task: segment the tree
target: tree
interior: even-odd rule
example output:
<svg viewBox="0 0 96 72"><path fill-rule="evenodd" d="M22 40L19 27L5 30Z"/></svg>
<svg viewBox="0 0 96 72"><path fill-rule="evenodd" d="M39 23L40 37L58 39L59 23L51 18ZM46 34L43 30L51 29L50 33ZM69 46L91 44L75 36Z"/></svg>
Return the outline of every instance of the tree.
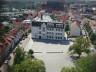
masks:
<svg viewBox="0 0 96 72"><path fill-rule="evenodd" d="M66 24L65 29L65 31L69 31L70 30L69 25L70 24Z"/></svg>
<svg viewBox="0 0 96 72"><path fill-rule="evenodd" d="M96 54L93 54L95 55L91 55L86 57L81 57L81 59L78 59L75 64L76 68L78 72L96 72Z"/></svg>
<svg viewBox="0 0 96 72"><path fill-rule="evenodd" d="M0 26L0 39L3 39L3 37L10 29L10 27L8 26L4 26L2 23Z"/></svg>
<svg viewBox="0 0 96 72"><path fill-rule="evenodd" d="M14 53L14 64L20 64L20 62L24 60L25 56L25 51L24 53L23 49L19 46L18 45Z"/></svg>
<svg viewBox="0 0 96 72"><path fill-rule="evenodd" d="M94 33L93 32L90 38L92 42L92 43L96 45L96 34Z"/></svg>
<svg viewBox="0 0 96 72"><path fill-rule="evenodd" d="M32 52L34 51L30 49L28 53L27 54L26 56L25 53L21 47L19 46L18 46L15 51L14 54L15 58L14 59L14 64L11 66L9 66L8 72L45 72L45 66L43 62L43 61L37 59L32 57L34 52Z"/></svg>
<svg viewBox="0 0 96 72"><path fill-rule="evenodd" d="M87 57L82 57L75 62L75 67L73 68L74 67L68 68L66 68L66 67L61 70L61 72L96 72L96 54L92 54L94 55L85 56Z"/></svg>
<svg viewBox="0 0 96 72"><path fill-rule="evenodd" d="M76 72L75 68L71 67L73 68L64 67L61 71L62 72Z"/></svg>
<svg viewBox="0 0 96 72"><path fill-rule="evenodd" d="M28 56L34 58L33 53L34 55L34 52L31 48L28 53Z"/></svg>
<svg viewBox="0 0 96 72"><path fill-rule="evenodd" d="M45 67L44 63L40 60L33 58L28 58L26 59L19 64L13 65L15 66L10 67L9 72L45 72Z"/></svg>
<svg viewBox="0 0 96 72"><path fill-rule="evenodd" d="M78 54L79 59L82 54L83 53L89 54L90 52L90 48L89 50L90 44L90 43L86 38L80 37L76 39L75 43L71 46L70 45L69 51L73 54Z"/></svg>

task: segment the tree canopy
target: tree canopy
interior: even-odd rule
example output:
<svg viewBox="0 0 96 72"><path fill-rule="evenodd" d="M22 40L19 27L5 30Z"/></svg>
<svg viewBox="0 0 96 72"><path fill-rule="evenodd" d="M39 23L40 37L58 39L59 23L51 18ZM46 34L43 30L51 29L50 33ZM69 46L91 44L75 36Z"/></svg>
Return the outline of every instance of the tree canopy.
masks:
<svg viewBox="0 0 96 72"><path fill-rule="evenodd" d="M77 60L75 64L76 66L77 71L80 72L96 72L96 55L94 55L96 54L85 57L80 58L82 59Z"/></svg>
<svg viewBox="0 0 96 72"><path fill-rule="evenodd" d="M29 52L26 52L26 55L22 47L18 46L15 51L14 54L14 63L11 67L10 65L8 70L10 70L7 72L45 72L46 68L45 70L45 66L43 62L43 61L40 60L35 58L33 55L34 51L33 53L33 50L30 49Z"/></svg>
<svg viewBox="0 0 96 72"><path fill-rule="evenodd" d="M90 52L90 48L89 50L90 44L90 43L86 38L80 37L78 38L77 38L74 44L70 46L69 51L73 54L78 54L79 58L82 54L83 53L89 54Z"/></svg>
<svg viewBox="0 0 96 72"><path fill-rule="evenodd" d="M67 68L65 67L60 71L63 72L96 72L96 54L92 54L94 55L89 55L85 57L82 57L75 62L75 67L68 68L67 66Z"/></svg>
<svg viewBox="0 0 96 72"><path fill-rule="evenodd" d="M44 63L40 60L33 58L28 58L26 59L19 64L14 65L11 67L9 72L45 72L45 68Z"/></svg>
<svg viewBox="0 0 96 72"><path fill-rule="evenodd" d="M71 68L65 67L60 71L63 72L76 72L75 68L73 67Z"/></svg>
<svg viewBox="0 0 96 72"><path fill-rule="evenodd" d="M20 64L20 62L24 60L25 56L25 52L23 50L20 46L18 46L15 51L14 54L14 64Z"/></svg>

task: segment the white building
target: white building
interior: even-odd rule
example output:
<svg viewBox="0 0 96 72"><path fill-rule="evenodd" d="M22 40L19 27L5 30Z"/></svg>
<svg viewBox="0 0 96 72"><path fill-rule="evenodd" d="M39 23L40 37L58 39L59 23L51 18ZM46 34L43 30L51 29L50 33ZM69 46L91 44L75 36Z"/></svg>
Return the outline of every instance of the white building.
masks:
<svg viewBox="0 0 96 72"><path fill-rule="evenodd" d="M51 16L45 15L44 15L40 18L38 17L34 19L36 20L32 21L32 38L42 39L46 39L57 40L64 40L65 39L64 36L64 23L54 21L49 17Z"/></svg>
<svg viewBox="0 0 96 72"><path fill-rule="evenodd" d="M95 20L91 20L90 23L90 25L93 31L93 33L96 33L96 21Z"/></svg>
<svg viewBox="0 0 96 72"><path fill-rule="evenodd" d="M73 21L70 26L70 36L76 37L81 35L81 32L80 23L76 21Z"/></svg>

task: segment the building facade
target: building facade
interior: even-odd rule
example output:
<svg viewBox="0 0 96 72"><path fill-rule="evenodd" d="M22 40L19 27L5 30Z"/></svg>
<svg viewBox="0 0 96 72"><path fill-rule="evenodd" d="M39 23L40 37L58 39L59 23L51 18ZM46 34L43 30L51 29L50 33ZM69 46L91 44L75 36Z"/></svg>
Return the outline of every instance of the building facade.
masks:
<svg viewBox="0 0 96 72"><path fill-rule="evenodd" d="M80 23L77 21L73 21L70 26L70 36L72 37L76 37L81 36L81 32Z"/></svg>
<svg viewBox="0 0 96 72"><path fill-rule="evenodd" d="M64 27L64 23L58 22L44 22L36 21L32 21L32 38L40 39L44 39L57 40L64 40L65 39L64 34L65 31Z"/></svg>

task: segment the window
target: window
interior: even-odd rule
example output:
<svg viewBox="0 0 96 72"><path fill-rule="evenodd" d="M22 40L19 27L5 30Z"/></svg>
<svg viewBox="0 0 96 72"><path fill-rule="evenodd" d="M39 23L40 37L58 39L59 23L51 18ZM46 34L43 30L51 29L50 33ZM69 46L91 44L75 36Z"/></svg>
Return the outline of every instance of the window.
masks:
<svg viewBox="0 0 96 72"><path fill-rule="evenodd" d="M56 30L57 31L58 31L57 27Z"/></svg>
<svg viewBox="0 0 96 72"><path fill-rule="evenodd" d="M45 36L45 34L42 35Z"/></svg>
<svg viewBox="0 0 96 72"><path fill-rule="evenodd" d="M60 30L63 31L63 29Z"/></svg>
<svg viewBox="0 0 96 72"><path fill-rule="evenodd" d="M61 24L55 24L57 25L55 26L60 28L64 26Z"/></svg>
<svg viewBox="0 0 96 72"><path fill-rule="evenodd" d="M56 31L60 31L60 28L57 28Z"/></svg>
<svg viewBox="0 0 96 72"><path fill-rule="evenodd" d="M52 28L49 29L52 30Z"/></svg>
<svg viewBox="0 0 96 72"><path fill-rule="evenodd" d="M59 38L62 39L62 37Z"/></svg>
<svg viewBox="0 0 96 72"><path fill-rule="evenodd" d="M50 28L47 28L48 31Z"/></svg>
<svg viewBox="0 0 96 72"><path fill-rule="evenodd" d="M56 33L56 35L62 35L62 33Z"/></svg>
<svg viewBox="0 0 96 72"><path fill-rule="evenodd" d="M41 29L41 27L38 28Z"/></svg>
<svg viewBox="0 0 96 72"><path fill-rule="evenodd" d="M57 37L56 38L57 40Z"/></svg>
<svg viewBox="0 0 96 72"><path fill-rule="evenodd" d="M49 36L46 37L49 38Z"/></svg>
<svg viewBox="0 0 96 72"><path fill-rule="evenodd" d="M43 31L45 31L45 28L43 28Z"/></svg>
<svg viewBox="0 0 96 72"><path fill-rule="evenodd" d="M41 34L41 31L38 33Z"/></svg>
<svg viewBox="0 0 96 72"><path fill-rule="evenodd" d="M46 33L49 34L49 32Z"/></svg>
<svg viewBox="0 0 96 72"><path fill-rule="evenodd" d="M50 27L54 27L54 24L52 23L48 23L47 26Z"/></svg>
<svg viewBox="0 0 96 72"><path fill-rule="evenodd" d="M55 28L52 28L52 32L54 29Z"/></svg>

